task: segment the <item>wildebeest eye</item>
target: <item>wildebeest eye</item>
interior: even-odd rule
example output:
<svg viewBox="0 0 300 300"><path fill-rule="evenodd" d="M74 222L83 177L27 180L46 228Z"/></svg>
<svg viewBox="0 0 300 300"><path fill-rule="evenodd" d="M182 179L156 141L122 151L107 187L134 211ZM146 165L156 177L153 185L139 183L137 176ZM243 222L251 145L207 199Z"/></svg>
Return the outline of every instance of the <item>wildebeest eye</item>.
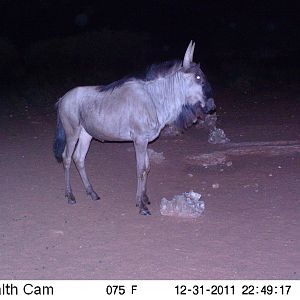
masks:
<svg viewBox="0 0 300 300"><path fill-rule="evenodd" d="M196 78L198 80L202 79L201 78L201 76L197 75Z"/></svg>

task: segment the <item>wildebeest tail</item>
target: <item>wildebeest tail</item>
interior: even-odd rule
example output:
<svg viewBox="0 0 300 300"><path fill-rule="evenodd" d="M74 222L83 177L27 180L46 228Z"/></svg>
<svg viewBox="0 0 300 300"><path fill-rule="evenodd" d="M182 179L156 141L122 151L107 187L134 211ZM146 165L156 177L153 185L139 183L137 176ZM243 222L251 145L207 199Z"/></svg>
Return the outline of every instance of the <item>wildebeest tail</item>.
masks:
<svg viewBox="0 0 300 300"><path fill-rule="evenodd" d="M55 157L58 162L62 162L62 155L65 148L66 142L65 130L64 129L60 118L58 112L57 114L57 124L55 138L53 146L53 150L54 154Z"/></svg>

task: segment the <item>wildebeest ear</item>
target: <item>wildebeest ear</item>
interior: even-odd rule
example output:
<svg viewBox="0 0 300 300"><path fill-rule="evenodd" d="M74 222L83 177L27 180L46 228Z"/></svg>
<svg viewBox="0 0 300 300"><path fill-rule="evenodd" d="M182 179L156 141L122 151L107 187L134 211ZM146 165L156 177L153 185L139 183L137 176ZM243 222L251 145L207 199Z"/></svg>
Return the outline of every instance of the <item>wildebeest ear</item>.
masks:
<svg viewBox="0 0 300 300"><path fill-rule="evenodd" d="M183 65L184 69L188 69L191 65L191 64L193 61L193 56L195 45L195 43L191 40L187 49L185 53L185 55L183 61Z"/></svg>

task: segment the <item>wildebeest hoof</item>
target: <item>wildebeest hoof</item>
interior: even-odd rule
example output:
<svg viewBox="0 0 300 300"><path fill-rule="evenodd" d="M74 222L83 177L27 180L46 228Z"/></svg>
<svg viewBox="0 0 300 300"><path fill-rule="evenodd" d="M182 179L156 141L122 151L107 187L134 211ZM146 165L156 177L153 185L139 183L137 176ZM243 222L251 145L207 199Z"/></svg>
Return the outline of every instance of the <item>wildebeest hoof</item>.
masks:
<svg viewBox="0 0 300 300"><path fill-rule="evenodd" d="M68 198L68 204L75 204L76 202L75 198Z"/></svg>
<svg viewBox="0 0 300 300"><path fill-rule="evenodd" d="M98 193L93 192L88 195L90 195L92 200L95 201L100 200L100 197L96 194Z"/></svg>
<svg viewBox="0 0 300 300"><path fill-rule="evenodd" d="M143 207L142 209L141 207L139 213L142 215L151 215L151 214L147 207Z"/></svg>
<svg viewBox="0 0 300 300"><path fill-rule="evenodd" d="M72 192L70 193L66 193L65 196L67 198L68 202L68 204L75 204L76 202L75 198Z"/></svg>

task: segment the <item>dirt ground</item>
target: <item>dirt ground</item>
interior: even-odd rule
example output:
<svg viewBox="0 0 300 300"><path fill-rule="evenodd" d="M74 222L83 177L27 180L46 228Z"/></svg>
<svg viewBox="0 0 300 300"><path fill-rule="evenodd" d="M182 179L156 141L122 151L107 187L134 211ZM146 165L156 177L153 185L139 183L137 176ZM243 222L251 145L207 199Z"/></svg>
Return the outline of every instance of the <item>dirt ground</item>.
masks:
<svg viewBox="0 0 300 300"><path fill-rule="evenodd" d="M300 156L298 152L274 156L261 154L232 156L228 165L203 166L186 162L186 157L222 150L225 145L212 145L207 142L208 132L194 127L181 136L163 136L149 146L157 152L163 152L165 159L161 164L152 163L148 182L151 216L140 216L135 205L136 176L134 152L130 151L131 143L101 143L93 140L87 159L87 172L101 200L94 202L87 197L76 169L72 167L72 185L77 201L77 205L68 205L64 197L63 168L52 157L52 144L55 126L55 113L46 113L30 108L21 115L1 115L0 127L0 279L300 279ZM219 125L234 143L249 142L290 141L300 140L300 89L287 87L279 90L270 89L246 95L234 93L224 90L217 92L216 101L218 107ZM191 190L201 193L205 204L205 213L196 219L190 219L162 216L159 210L160 199L164 197L170 199L174 196Z"/></svg>

